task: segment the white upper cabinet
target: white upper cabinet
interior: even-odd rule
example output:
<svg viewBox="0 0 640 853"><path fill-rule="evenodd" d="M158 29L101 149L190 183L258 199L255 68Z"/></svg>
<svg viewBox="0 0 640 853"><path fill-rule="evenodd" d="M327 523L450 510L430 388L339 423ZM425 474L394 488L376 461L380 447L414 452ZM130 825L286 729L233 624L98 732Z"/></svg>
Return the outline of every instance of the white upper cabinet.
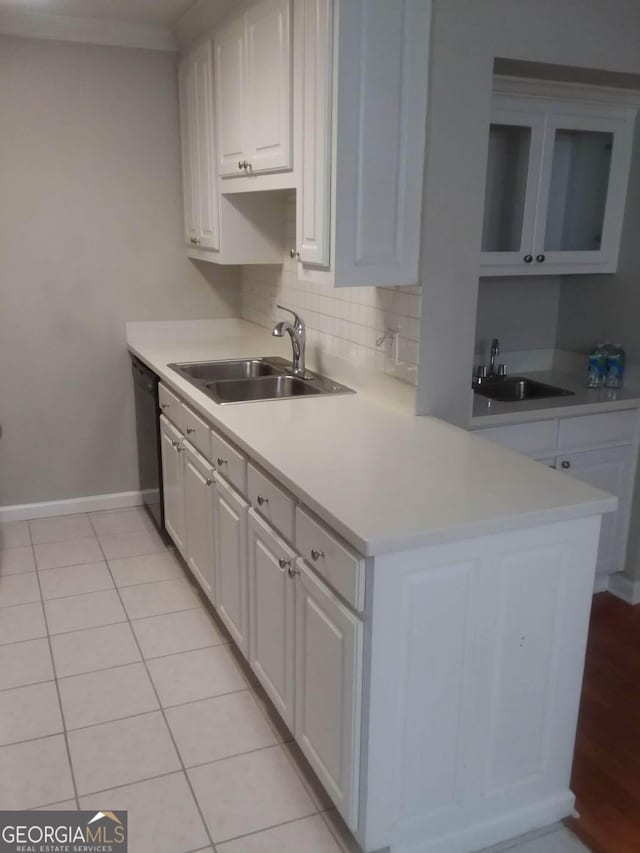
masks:
<svg viewBox="0 0 640 853"><path fill-rule="evenodd" d="M220 176L248 178L262 172L287 171L293 168L292 143L292 67L291 0L263 0L215 35L218 153L218 167ZM278 186L293 186L292 180L286 181ZM222 192L229 188L222 185ZM262 187L258 183L252 189Z"/></svg>
<svg viewBox="0 0 640 853"><path fill-rule="evenodd" d="M494 95L487 164L481 269L483 275L530 275L609 272L616 270L626 198L636 107L612 105L614 94L594 91L550 84L534 88L528 84L501 81L501 90ZM501 91L513 87L516 92Z"/></svg>
<svg viewBox="0 0 640 853"><path fill-rule="evenodd" d="M430 0L398 0L392 4L373 0L298 0L295 9L302 19L301 139L301 177L298 198L298 250L301 278L342 286L365 285L418 285L427 97Z"/></svg>
<svg viewBox="0 0 640 853"><path fill-rule="evenodd" d="M283 251L282 222L284 206L282 198L277 194L257 194L249 198L240 196L229 199L219 194L214 106L214 45L207 39L182 59L179 68L179 86L185 237L190 257L222 264L260 264L281 263ZM236 99L231 86L235 78L229 74L230 79L222 88L232 112ZM230 129L221 141L231 153L237 140ZM224 43L228 54L233 55L233 44Z"/></svg>
<svg viewBox="0 0 640 853"><path fill-rule="evenodd" d="M212 49L210 42L205 42L181 62L179 70L181 132L183 173L183 188L185 219L185 236L188 243L202 249L217 250L220 246L220 227L217 194L214 187L215 171L215 155L213 135Z"/></svg>

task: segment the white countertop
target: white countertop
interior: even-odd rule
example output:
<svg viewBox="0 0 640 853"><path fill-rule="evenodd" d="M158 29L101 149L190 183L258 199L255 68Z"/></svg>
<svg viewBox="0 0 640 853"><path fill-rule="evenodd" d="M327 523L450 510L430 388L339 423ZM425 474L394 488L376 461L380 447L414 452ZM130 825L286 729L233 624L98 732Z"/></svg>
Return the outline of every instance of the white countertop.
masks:
<svg viewBox="0 0 640 853"><path fill-rule="evenodd" d="M640 407L640 389L629 388L615 389L590 389L586 387L586 378L554 370L534 372L523 372L516 374L575 392L570 396L511 402L493 401L476 393L473 394L473 412L470 424L471 429L500 425L529 422L554 417L562 417L584 415L616 410Z"/></svg>
<svg viewBox="0 0 640 853"><path fill-rule="evenodd" d="M612 496L434 418L413 416L410 402L414 390L382 375L378 382L365 377L359 385L347 362L340 371L334 359L330 376L359 390L352 395L218 405L169 368L168 363L276 355L290 358L290 342L273 338L268 330L241 320L205 320L170 323L129 323L126 330L129 349L158 374L164 382L279 481L362 554L374 555L615 510L617 501Z"/></svg>

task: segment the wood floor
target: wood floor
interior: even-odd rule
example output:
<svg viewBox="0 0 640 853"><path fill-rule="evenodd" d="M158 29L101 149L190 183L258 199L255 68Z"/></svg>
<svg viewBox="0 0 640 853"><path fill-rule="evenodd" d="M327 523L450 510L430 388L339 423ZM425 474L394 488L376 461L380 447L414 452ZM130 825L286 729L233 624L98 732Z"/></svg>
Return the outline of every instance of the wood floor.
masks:
<svg viewBox="0 0 640 853"><path fill-rule="evenodd" d="M607 593L601 593L594 598L572 781L572 788L576 796L579 819L571 819L567 823L595 853L640 853L640 606L632 607Z"/></svg>

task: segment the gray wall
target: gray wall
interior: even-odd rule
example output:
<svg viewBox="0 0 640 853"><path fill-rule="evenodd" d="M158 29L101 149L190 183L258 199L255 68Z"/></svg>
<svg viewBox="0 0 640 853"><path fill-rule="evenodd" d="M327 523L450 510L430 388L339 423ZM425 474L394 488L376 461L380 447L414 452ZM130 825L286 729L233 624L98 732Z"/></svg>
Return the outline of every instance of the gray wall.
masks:
<svg viewBox="0 0 640 853"><path fill-rule="evenodd" d="M526 0L434 0L423 222L423 256L422 267L423 301L417 412L436 415L466 427L472 402L468 379L474 351L480 246L493 65L495 57L640 74L640 4L635 0Z"/></svg>
<svg viewBox="0 0 640 853"><path fill-rule="evenodd" d="M125 320L238 316L237 271L189 263L183 249L175 56L156 52L0 37L0 424L0 506L137 489L132 389L125 339Z"/></svg>
<svg viewBox="0 0 640 853"><path fill-rule="evenodd" d="M555 348L561 287L561 279L554 277L545 278L480 279L476 328L476 353L485 353L492 338L498 337L502 351L517 351Z"/></svg>

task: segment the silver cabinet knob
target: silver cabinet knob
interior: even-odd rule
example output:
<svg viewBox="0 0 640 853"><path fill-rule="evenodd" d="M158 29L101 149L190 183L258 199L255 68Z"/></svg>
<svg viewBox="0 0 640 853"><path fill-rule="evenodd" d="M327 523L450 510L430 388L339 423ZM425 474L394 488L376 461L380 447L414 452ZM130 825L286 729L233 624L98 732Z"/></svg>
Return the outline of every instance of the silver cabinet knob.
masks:
<svg viewBox="0 0 640 853"><path fill-rule="evenodd" d="M290 249L289 254L292 260L293 259L299 259L300 257L300 253L294 249Z"/></svg>
<svg viewBox="0 0 640 853"><path fill-rule="evenodd" d="M288 574L290 578L292 578L296 575L300 574L300 570L296 567L290 566L288 569Z"/></svg>
<svg viewBox="0 0 640 853"><path fill-rule="evenodd" d="M280 570L283 572L287 570L291 571L291 561L289 560L285 560L284 558L280 558L278 562L279 564Z"/></svg>
<svg viewBox="0 0 640 853"><path fill-rule="evenodd" d="M565 460L561 462L561 467L566 470L567 468L568 470L571 466L571 464L569 461Z"/></svg>
<svg viewBox="0 0 640 853"><path fill-rule="evenodd" d="M239 161L238 164L238 166L239 170L243 170L244 166L243 161Z"/></svg>
<svg viewBox="0 0 640 853"><path fill-rule="evenodd" d="M324 552L314 549L312 549L311 554L312 560L316 561L321 558L324 558L325 556Z"/></svg>
<svg viewBox="0 0 640 853"><path fill-rule="evenodd" d="M191 427L187 427L186 429L186 433L190 435L196 432L196 429Z"/></svg>
<svg viewBox="0 0 640 853"><path fill-rule="evenodd" d="M227 464L227 460L221 457L217 457L217 465L220 466Z"/></svg>
<svg viewBox="0 0 640 853"><path fill-rule="evenodd" d="M257 499L257 503L261 506L262 506L266 503L268 503L269 499L258 494Z"/></svg>
<svg viewBox="0 0 640 853"><path fill-rule="evenodd" d="M170 404L166 402L164 402L160 404L160 406L161 410L165 411L169 408Z"/></svg>
<svg viewBox="0 0 640 853"><path fill-rule="evenodd" d="M215 481L211 478L207 478L206 481L205 480L207 486L211 486L214 482Z"/></svg>
<svg viewBox="0 0 640 853"><path fill-rule="evenodd" d="M172 446L175 448L177 448L180 444L179 440L172 439L171 442Z"/></svg>
<svg viewBox="0 0 640 853"><path fill-rule="evenodd" d="M200 242L199 238L193 237L191 237L190 240L191 245L195 246L199 245Z"/></svg>

